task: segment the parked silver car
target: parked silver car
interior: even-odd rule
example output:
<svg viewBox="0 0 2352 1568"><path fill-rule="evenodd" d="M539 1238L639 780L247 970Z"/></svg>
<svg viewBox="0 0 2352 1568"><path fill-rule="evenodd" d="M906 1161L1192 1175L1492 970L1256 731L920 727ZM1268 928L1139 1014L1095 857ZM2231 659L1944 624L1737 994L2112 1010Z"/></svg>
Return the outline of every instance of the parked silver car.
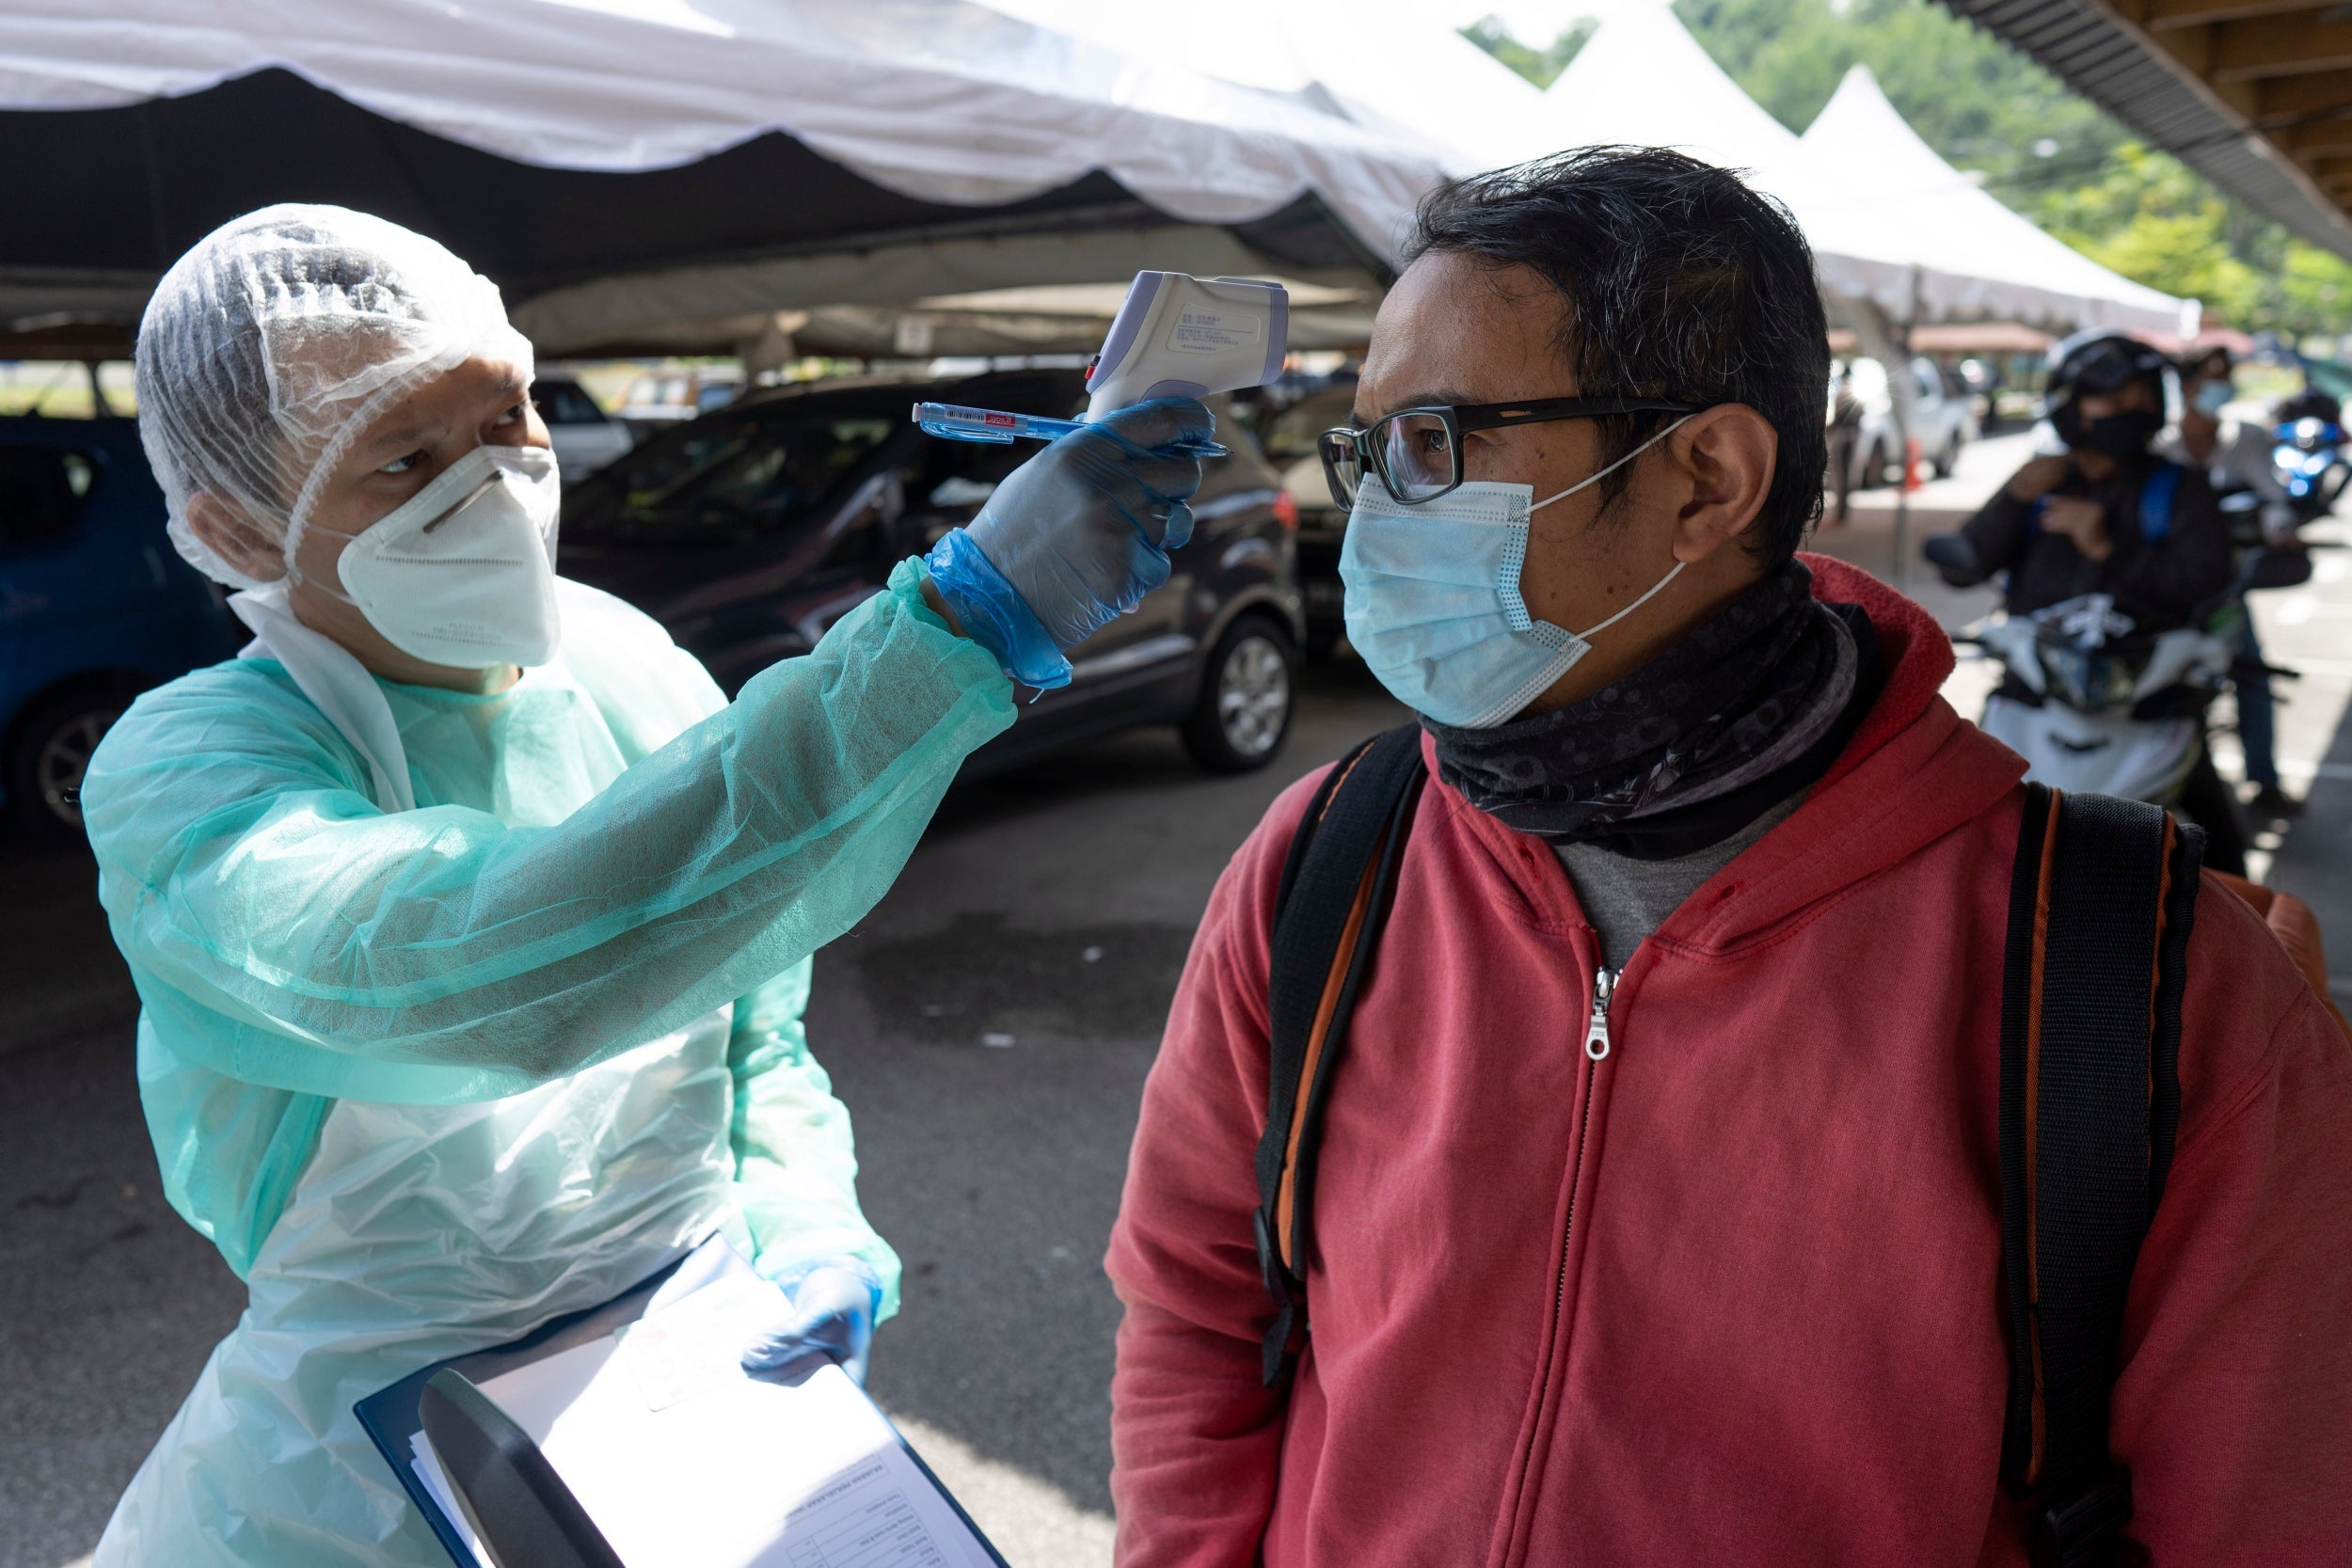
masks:
<svg viewBox="0 0 2352 1568"><path fill-rule="evenodd" d="M567 376L538 376L532 387L532 399L548 429L563 483L568 488L628 452L636 442L630 427L605 412L584 389Z"/></svg>
<svg viewBox="0 0 2352 1568"><path fill-rule="evenodd" d="M1950 475L1964 445L1978 438L1979 430L1974 399L1965 386L1948 378L1931 359L1919 356L1909 362L1913 399L1910 434L1937 478ZM1847 389L1860 408L1861 421L1852 448L1851 487L1858 490L1899 480L1905 447L1897 427L1894 397L1886 368L1875 358L1856 357L1839 367L1850 376Z"/></svg>

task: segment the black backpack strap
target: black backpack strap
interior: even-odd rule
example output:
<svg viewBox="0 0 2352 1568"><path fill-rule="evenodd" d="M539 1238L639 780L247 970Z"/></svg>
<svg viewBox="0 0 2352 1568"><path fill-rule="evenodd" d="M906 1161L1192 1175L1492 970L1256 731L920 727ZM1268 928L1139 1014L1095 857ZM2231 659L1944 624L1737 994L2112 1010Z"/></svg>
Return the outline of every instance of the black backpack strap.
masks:
<svg viewBox="0 0 2352 1568"><path fill-rule="evenodd" d="M2185 950L2193 917L2203 835L2153 804L2028 786L2011 886L2002 1006L1999 1132L2005 1292L2010 1342L2010 1382L2004 1433L2003 1479L2017 1496L2037 1492L2035 1560L2090 1568L2121 1561L2122 1531L2132 1516L2129 1473L2108 1452L2108 1419L2125 1299L2137 1256L2165 1183L2179 1117L2177 1062Z"/></svg>
<svg viewBox="0 0 2352 1568"><path fill-rule="evenodd" d="M1276 903L1269 970L1270 1036L1268 1116L1255 1161L1260 1200L1253 1227L1263 1278L1278 1314L1264 1338L1263 1382L1274 1388L1287 1374L1307 1329L1304 1269L1323 1105L1357 997L1370 970L1424 774L1419 727L1408 725L1382 733L1333 767L1311 802L1287 855Z"/></svg>

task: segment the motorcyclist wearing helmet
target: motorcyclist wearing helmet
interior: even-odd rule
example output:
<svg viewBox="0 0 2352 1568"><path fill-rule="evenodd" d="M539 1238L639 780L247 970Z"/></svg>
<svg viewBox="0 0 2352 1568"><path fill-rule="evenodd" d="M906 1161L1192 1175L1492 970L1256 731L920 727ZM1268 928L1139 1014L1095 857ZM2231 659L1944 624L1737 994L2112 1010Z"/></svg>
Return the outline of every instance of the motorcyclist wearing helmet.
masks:
<svg viewBox="0 0 2352 1568"><path fill-rule="evenodd" d="M2090 594L2104 594L2145 633L2185 626L2198 607L2227 590L2232 579L2232 541L2204 473L2167 464L2150 449L2166 423L2166 356L2152 346L2120 335L2101 335L2062 345L2044 404L2049 423L2067 450L2029 460L1959 531L1930 540L1927 555L1953 586L1971 586L2005 570L2010 576L2006 609L2021 615Z"/></svg>

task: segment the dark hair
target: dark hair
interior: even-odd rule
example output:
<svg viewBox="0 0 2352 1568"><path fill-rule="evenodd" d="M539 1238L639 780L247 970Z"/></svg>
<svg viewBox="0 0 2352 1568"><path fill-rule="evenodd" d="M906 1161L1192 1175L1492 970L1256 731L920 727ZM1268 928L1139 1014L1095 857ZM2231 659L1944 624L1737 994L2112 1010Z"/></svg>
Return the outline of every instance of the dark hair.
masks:
<svg viewBox="0 0 2352 1568"><path fill-rule="evenodd" d="M1576 372L1580 395L1646 396L1708 404L1737 402L1756 409L1778 432L1777 467L1748 543L1772 564L1793 554L1820 515L1830 355L1811 249L1786 210L1724 169L1661 148L1605 146L1581 149L1447 183L1423 199L1405 253L1408 261L1432 251L1461 252L1493 267L1523 265L1546 277L1568 302L1565 354ZM1657 431L1666 416L1636 415L1601 421L1605 453L1613 462ZM1603 480L1604 509L1625 494L1630 467Z"/></svg>
<svg viewBox="0 0 2352 1568"><path fill-rule="evenodd" d="M2178 362L2178 372L2184 381L2198 378L2205 374L2214 360L2220 360L2219 375L2230 375L2234 370L2235 356L2226 344L2215 343L2186 352Z"/></svg>

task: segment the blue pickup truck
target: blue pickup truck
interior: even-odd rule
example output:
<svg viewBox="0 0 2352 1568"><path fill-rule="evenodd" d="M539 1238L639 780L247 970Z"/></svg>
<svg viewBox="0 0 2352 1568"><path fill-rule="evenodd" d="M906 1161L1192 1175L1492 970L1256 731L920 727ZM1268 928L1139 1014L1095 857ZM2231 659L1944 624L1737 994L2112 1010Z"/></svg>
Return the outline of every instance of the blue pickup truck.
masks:
<svg viewBox="0 0 2352 1568"><path fill-rule="evenodd" d="M181 559L167 537L165 505L139 443L135 422L126 419L0 419L0 784L8 812L22 827L40 834L79 836L77 792L89 752L138 691L233 655L244 639L218 592Z"/></svg>

